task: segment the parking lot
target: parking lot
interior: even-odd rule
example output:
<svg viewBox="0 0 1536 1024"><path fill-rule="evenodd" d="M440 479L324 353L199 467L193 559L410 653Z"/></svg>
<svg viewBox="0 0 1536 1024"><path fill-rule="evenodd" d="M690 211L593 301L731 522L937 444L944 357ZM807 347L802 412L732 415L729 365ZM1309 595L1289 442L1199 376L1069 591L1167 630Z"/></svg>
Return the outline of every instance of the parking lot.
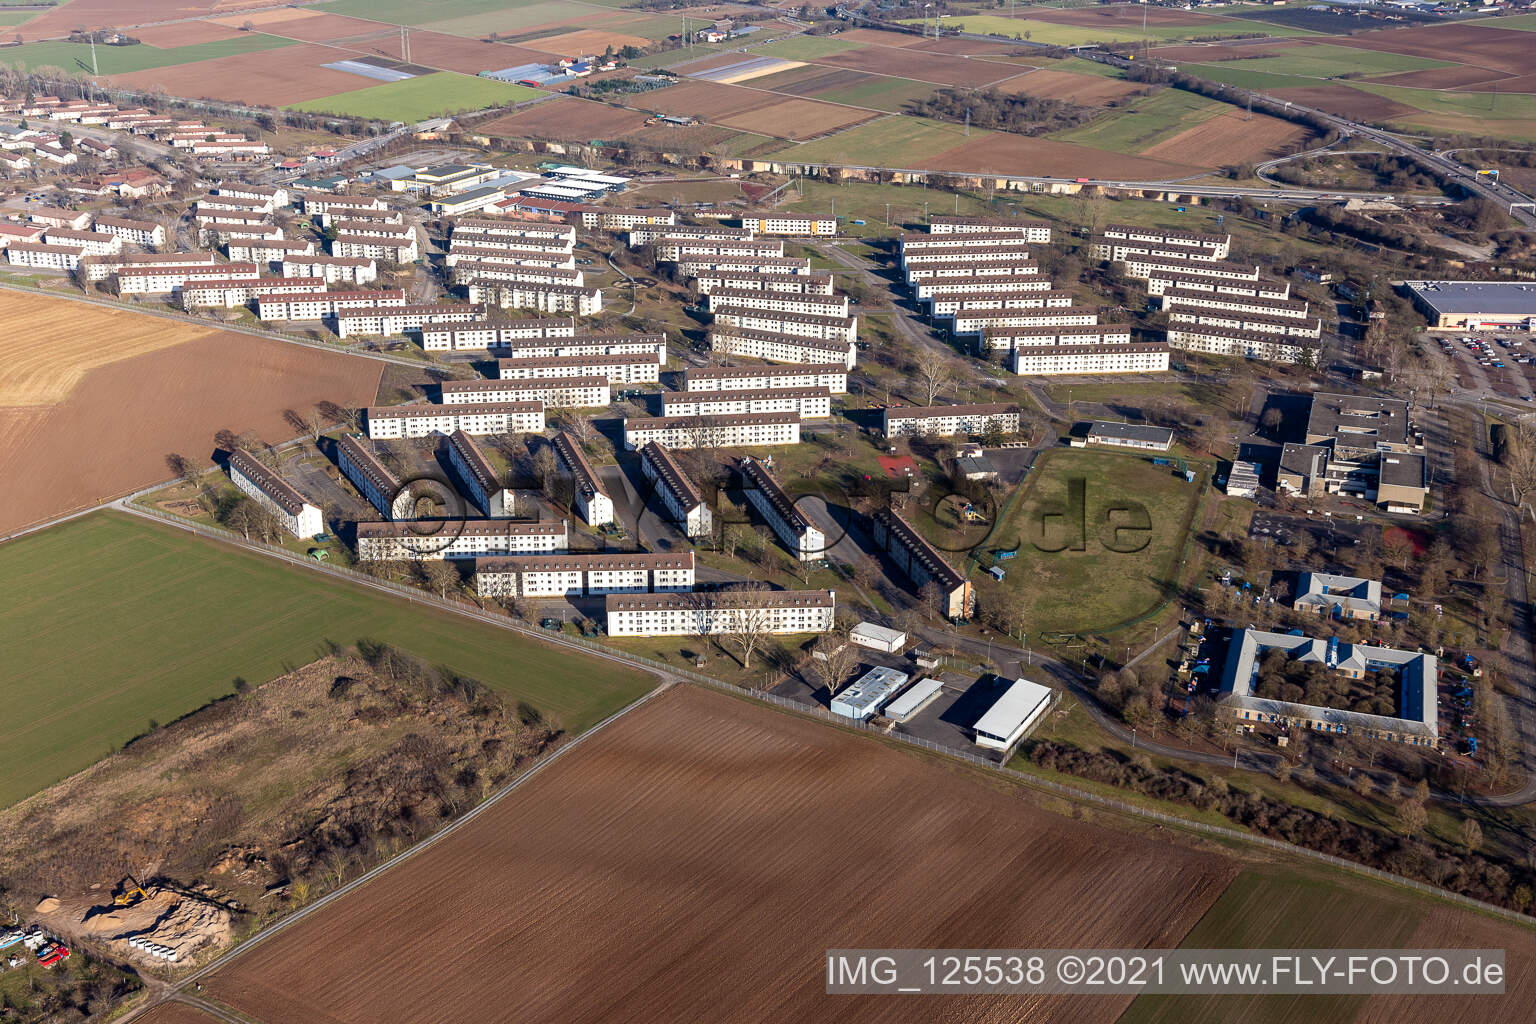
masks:
<svg viewBox="0 0 1536 1024"><path fill-rule="evenodd" d="M1510 332L1470 332L1456 335L1427 335L1424 345L1437 347L1449 360L1458 387L1527 402L1536 402L1536 342L1530 334Z"/></svg>

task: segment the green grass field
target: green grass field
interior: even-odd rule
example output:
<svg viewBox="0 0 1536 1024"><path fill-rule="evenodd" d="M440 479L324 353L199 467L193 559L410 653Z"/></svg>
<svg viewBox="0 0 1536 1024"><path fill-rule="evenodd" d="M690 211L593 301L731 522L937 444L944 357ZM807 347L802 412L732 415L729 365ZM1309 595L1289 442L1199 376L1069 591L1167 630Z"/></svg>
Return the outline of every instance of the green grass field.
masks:
<svg viewBox="0 0 1536 1024"><path fill-rule="evenodd" d="M1222 62L1223 67L1279 74L1321 78L1331 78L1348 73L1368 75L1386 74L1454 66L1453 62L1433 60L1398 54L1321 44L1279 50L1274 56Z"/></svg>
<svg viewBox="0 0 1536 1024"><path fill-rule="evenodd" d="M159 48L143 44L131 46L96 46L96 65L102 75L123 74L290 46L294 41L258 33L246 33L230 39L179 47ZM60 41L29 43L0 50L0 63L16 67L32 69L44 66L56 66L73 73L91 73L91 46Z"/></svg>
<svg viewBox="0 0 1536 1024"><path fill-rule="evenodd" d="M1302 36L1314 34L1303 30L1230 19L1214 20L1209 24L1187 25L1149 25L1144 33L1139 27L1109 27L1069 25L1023 18L1012 18L996 15L969 15L961 17L945 17L941 23L944 28L1053 45L1070 46L1092 43L1138 42L1145 39L1165 42L1260 33L1271 36ZM921 19L904 19L903 24L919 24Z"/></svg>
<svg viewBox="0 0 1536 1024"><path fill-rule="evenodd" d="M1442 114L1483 121L1526 120L1536 118L1536 95L1510 93L1454 92L1386 86L1357 81L1352 87L1412 106L1431 114Z"/></svg>
<svg viewBox="0 0 1536 1024"><path fill-rule="evenodd" d="M1136 154L1161 141L1213 117L1228 107L1224 104L1182 90L1163 89L1148 97L1134 98L1130 105L1109 111L1087 124L1050 136L1055 139L1087 145L1119 153Z"/></svg>
<svg viewBox="0 0 1536 1024"><path fill-rule="evenodd" d="M932 157L967 142L961 126L919 118L902 116L876 119L835 134L781 150L778 155L811 162L832 163L842 162L884 166L914 166L913 162ZM973 129L970 138L974 140L986 133Z"/></svg>
<svg viewBox="0 0 1536 1024"><path fill-rule="evenodd" d="M5 750L5 768L0 774L0 806L6 806L88 766L145 729L151 719L165 723L231 690L236 675L258 684L321 656L327 641L349 646L365 636L382 640L481 680L512 699L527 701L570 732L581 731L650 688L650 677L617 665L545 646L510 633L180 532L120 514L100 512L0 546L0 577L8 581L12 596L0 610L0 662L7 670L0 685L7 713L0 721L0 750Z"/></svg>
<svg viewBox="0 0 1536 1024"><path fill-rule="evenodd" d="M495 5L478 13L417 23L430 30L468 37L483 37L494 31L504 35L523 33L536 27L548 27L542 34L556 34L568 31L598 28L615 31L624 31L621 19L632 18L630 13L605 15L605 8L569 0L541 0L535 3ZM600 18L604 20L577 23L577 19Z"/></svg>
<svg viewBox="0 0 1536 1024"><path fill-rule="evenodd" d="M1308 77L1282 74L1232 67L1230 63L1255 63L1251 61L1239 62L1224 62L1217 64L1200 64L1180 65L1180 69L1201 78L1256 90L1269 90L1315 86L1316 80Z"/></svg>
<svg viewBox="0 0 1536 1024"><path fill-rule="evenodd" d="M1310 866L1253 868L1239 874L1179 945L1188 949L1394 948L1404 946L1434 903L1381 884ZM1363 996L1264 997L1231 995L1218 998L1194 996L1139 996L1120 1019L1120 1024L1200 1024L1240 1020L1247 1024L1343 1024L1355 1020L1366 1000Z"/></svg>
<svg viewBox="0 0 1536 1024"><path fill-rule="evenodd" d="M818 94L812 98L826 101L895 112L902 112L909 103L920 100L930 95L939 87L929 83L897 78L880 78L870 82Z"/></svg>
<svg viewBox="0 0 1536 1024"><path fill-rule="evenodd" d="M781 40L754 48L751 52L756 55L772 56L790 60L810 61L822 57L858 49L858 45L831 37L819 37L802 35Z"/></svg>
<svg viewBox="0 0 1536 1024"><path fill-rule="evenodd" d="M289 109L378 119L386 121L414 121L434 116L516 103L543 95L540 91L523 86L446 72L438 72L411 79L354 90L293 105Z"/></svg>
<svg viewBox="0 0 1536 1024"><path fill-rule="evenodd" d="M335 0L335 2L317 5L315 9L328 13L369 19L403 25L419 25L429 22L466 17L523 6L506 0Z"/></svg>
<svg viewBox="0 0 1536 1024"><path fill-rule="evenodd" d="M1057 449L1043 453L1010 511L976 552L984 562L975 572L979 600L1005 600L1022 604L1028 612L1028 632L1055 631L1088 633L1110 628L1155 608L1175 574L1199 491L1165 466L1153 466L1148 458L1100 451ZM1138 502L1146 509L1145 531L1115 535L1106 526L1111 509ZM1077 537L1076 512L1070 530L1065 519L1050 519L1048 530L1041 530L1042 516L1069 513L1070 485L1074 480L1083 480L1085 539ZM1016 549L1018 556L1000 563L1008 574L1001 584L985 573L991 549ZM1130 517L1117 514L1114 522L1127 527L1137 525ZM926 516L918 516L919 526L940 528ZM1121 548L1138 550L1109 550L1106 540Z"/></svg>

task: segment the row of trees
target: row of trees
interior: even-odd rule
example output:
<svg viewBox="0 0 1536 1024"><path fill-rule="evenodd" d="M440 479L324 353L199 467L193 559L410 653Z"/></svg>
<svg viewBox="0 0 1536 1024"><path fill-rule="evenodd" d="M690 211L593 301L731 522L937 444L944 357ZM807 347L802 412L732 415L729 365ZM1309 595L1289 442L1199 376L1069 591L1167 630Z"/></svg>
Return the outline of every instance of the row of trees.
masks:
<svg viewBox="0 0 1536 1024"><path fill-rule="evenodd" d="M995 89L968 89L945 87L926 97L908 102L908 112L915 115L1025 135L1040 135L1073 127L1092 118L1098 112L1092 108L1075 105L1065 101L1022 94L1008 94Z"/></svg>

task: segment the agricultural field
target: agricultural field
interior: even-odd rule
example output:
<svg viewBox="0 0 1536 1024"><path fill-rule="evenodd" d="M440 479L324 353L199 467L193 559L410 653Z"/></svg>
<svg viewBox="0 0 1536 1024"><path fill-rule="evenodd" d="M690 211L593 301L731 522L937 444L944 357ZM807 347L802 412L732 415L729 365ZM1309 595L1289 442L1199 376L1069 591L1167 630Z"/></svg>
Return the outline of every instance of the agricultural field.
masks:
<svg viewBox="0 0 1536 1024"><path fill-rule="evenodd" d="M117 75L273 50L292 45L291 41L274 36L257 33L243 33L235 37L195 44L161 47L145 44L130 46L96 46L96 65L102 75ZM50 65L78 73L92 71L91 46L61 41L27 43L0 51L0 63L30 69Z"/></svg>
<svg viewBox="0 0 1536 1024"><path fill-rule="evenodd" d="M797 36L753 48L752 53L759 55L771 56L798 61L809 61L852 50L858 49L858 45L836 37Z"/></svg>
<svg viewBox="0 0 1536 1024"><path fill-rule="evenodd" d="M120 513L103 511L0 546L0 575L24 596L0 608L0 659L8 668L0 693L10 711L0 723L0 744L10 753L0 777L0 806L7 806L99 760L156 721L168 722L230 691L235 676L262 682L325 654L329 642L348 646L363 637L380 640L479 680L510 699L527 701L559 728L576 733L647 690L651 678L627 667L586 657L416 604Z"/></svg>
<svg viewBox="0 0 1536 1024"><path fill-rule="evenodd" d="M1038 946L1174 945L1215 900L1236 870L1224 857L1047 813L986 780L879 743L713 692L680 685L649 701L519 788L463 830L203 979L208 994L261 1024L323 1020L344 1024L392 1017L490 1019L515 1001L527 1019L735 1020L935 1020L1070 1016L1075 1022L1113 1021L1130 998L827 999L818 962L825 949L899 937L902 944L983 948L1022 934ZM406 942L458 954L403 963L395 954ZM923 900L870 899L910 887L924 891ZM900 823L894 828L885 794L903 793Z"/></svg>
<svg viewBox="0 0 1536 1024"><path fill-rule="evenodd" d="M595 138L612 138L628 135L643 128L647 116L641 112L618 108L583 99L562 97L530 105L512 114L477 123L476 131L491 137L527 136L564 141L584 141Z"/></svg>
<svg viewBox="0 0 1536 1024"><path fill-rule="evenodd" d="M1310 35L1306 31L1279 26L1196 15L1197 21L1159 25L1152 17L1143 31L1138 10L1135 17L1096 17L1093 11L1056 12L1077 15L1071 23L1064 23L1044 11L1025 17L1010 17L1003 15L978 15L946 16L942 25L965 32L998 36L1049 45L1074 46L1096 43L1124 43L1158 40L1164 41L1227 37L1260 31L1271 36ZM902 24L917 25L921 19L905 19Z"/></svg>
<svg viewBox="0 0 1536 1024"><path fill-rule="evenodd" d="M261 103L281 106L356 89L362 78L322 66L345 57L345 52L322 44L300 43L285 48L280 62L264 52L243 54L179 65L162 67L112 76L111 83L123 87L150 91L161 90L171 95L222 100L239 103Z"/></svg>
<svg viewBox="0 0 1536 1024"><path fill-rule="evenodd" d="M1054 134L1052 138L1121 153L1134 154L1143 152L1160 141L1174 136L1219 114L1227 105L1182 90L1162 89L1147 97L1141 97L1084 125Z"/></svg>
<svg viewBox="0 0 1536 1024"><path fill-rule="evenodd" d="M1135 94L1146 88L1142 85L1115 78L1045 68L1027 73L999 84L997 88L1004 93L1028 95L1048 99L1055 99L1086 106L1102 106Z"/></svg>
<svg viewBox="0 0 1536 1024"><path fill-rule="evenodd" d="M443 72L364 88L289 105L291 109L392 121L415 121L438 115L512 104L547 95L537 90L513 84Z"/></svg>
<svg viewBox="0 0 1536 1024"><path fill-rule="evenodd" d="M1166 597L1175 578L1199 496L1200 483L1190 484L1166 466L1155 466L1146 458L1114 453L1071 449L1044 452L1012 505L1005 505L991 534L976 552L981 561L975 572L979 600L1006 600L1023 605L1030 634L1044 631L1078 633L1102 631L1151 610ZM1147 531L1118 535L1103 532L1110 510L1137 503L1145 508ZM1077 512L1068 508L1072 484L1081 480L1087 538L1076 537ZM1008 575L1000 585L983 571L992 564L991 552L1017 550L1017 556L999 563ZM916 521L937 537L952 528L924 513ZM1042 519L1070 511L1072 519ZM1126 551L1111 550L1103 541L1105 537ZM1134 526L1133 521L1117 514L1117 522Z"/></svg>
<svg viewBox="0 0 1536 1024"><path fill-rule="evenodd" d="M1350 47L1308 43L1276 50L1272 54L1244 60L1222 61L1223 66L1246 70L1258 70L1278 74L1330 79L1345 75L1357 77L1455 67L1455 63L1394 53L1363 50Z"/></svg>
<svg viewBox="0 0 1536 1024"><path fill-rule="evenodd" d="M172 450L206 463L214 433L220 429L251 430L274 441L293 436L281 413L288 408L306 409L323 400L347 406L368 405L376 396L383 363L257 337L203 328L124 310L0 290L0 314L13 328L0 339L0 356L20 372L7 378L0 414L0 477L11 483L7 502L0 509L0 534L109 499L170 477L163 458Z"/></svg>
<svg viewBox="0 0 1536 1024"><path fill-rule="evenodd" d="M966 141L961 126L926 119L904 116L884 118L773 154L777 156L817 163L859 163L880 166L913 166Z"/></svg>

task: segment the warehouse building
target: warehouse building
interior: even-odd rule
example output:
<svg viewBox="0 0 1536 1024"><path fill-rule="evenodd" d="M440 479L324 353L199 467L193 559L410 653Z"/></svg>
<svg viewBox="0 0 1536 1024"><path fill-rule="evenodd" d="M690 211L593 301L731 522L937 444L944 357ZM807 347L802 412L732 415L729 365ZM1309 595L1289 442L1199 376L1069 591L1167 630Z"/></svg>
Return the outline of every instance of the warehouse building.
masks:
<svg viewBox="0 0 1536 1024"><path fill-rule="evenodd" d="M370 449L363 438L348 434L342 436L337 445L337 463L341 472L381 515L388 519L403 519L409 517L414 506L414 500L408 489L404 489L397 476L384 465Z"/></svg>
<svg viewBox="0 0 1536 1024"><path fill-rule="evenodd" d="M949 565L933 545L892 509L880 509L874 514L872 538L882 551L887 553L918 590L930 582L938 589L940 614L952 620L968 619L973 615L975 606L973 585L966 576Z"/></svg>
<svg viewBox="0 0 1536 1024"><path fill-rule="evenodd" d="M297 490L274 470L268 468L248 453L237 449L229 454L227 469L231 480L237 488L249 496L259 505L274 516L289 533L301 538L313 537L324 532L324 518L319 508L307 502Z"/></svg>
<svg viewBox="0 0 1536 1024"><path fill-rule="evenodd" d="M681 594L609 595L606 599L606 631L609 636L709 636L749 630L754 633L789 635L827 632L833 627L835 614L835 593L831 591L730 590Z"/></svg>
<svg viewBox="0 0 1536 1024"><path fill-rule="evenodd" d="M1427 318L1429 330L1453 331L1514 330L1536 331L1536 284L1517 282L1484 282L1437 280L1409 280L1401 286L1418 310Z"/></svg>
<svg viewBox="0 0 1536 1024"><path fill-rule="evenodd" d="M1005 760L1011 751L1038 722L1053 703L1055 693L1049 687L1020 678L1005 691L974 726L976 744L983 748L1001 752Z"/></svg>
<svg viewBox="0 0 1536 1024"><path fill-rule="evenodd" d="M476 558L522 553L564 553L568 546L568 526L563 520L555 522L525 522L506 520L444 520L400 520L385 522L361 522L356 525L359 561L398 561Z"/></svg>
<svg viewBox="0 0 1536 1024"><path fill-rule="evenodd" d="M477 559L473 570L476 593L483 598L572 598L612 594L692 592L695 576L695 557L692 551L679 554L639 552L619 552L517 555Z"/></svg>
<svg viewBox="0 0 1536 1024"><path fill-rule="evenodd" d="M745 457L739 464L741 479L741 491L748 502L760 515L790 552L800 561L815 561L826 557L826 536L798 508L795 502L760 461Z"/></svg>
<svg viewBox="0 0 1536 1024"><path fill-rule="evenodd" d="M449 437L448 451L450 463L477 506L487 518L510 518L514 513L514 494L501 483L499 475L471 436L457 429Z"/></svg>
<svg viewBox="0 0 1536 1024"><path fill-rule="evenodd" d="M642 472L646 479L656 485L658 494L671 522L678 526L688 538L694 538L713 535L713 514L700 491L687 476L675 457L668 448L651 442L640 449Z"/></svg>
<svg viewBox="0 0 1536 1024"><path fill-rule="evenodd" d="M1096 446L1124 448L1145 451L1167 452L1173 446L1174 432L1171 428L1111 421L1093 421L1086 437L1086 444Z"/></svg>

